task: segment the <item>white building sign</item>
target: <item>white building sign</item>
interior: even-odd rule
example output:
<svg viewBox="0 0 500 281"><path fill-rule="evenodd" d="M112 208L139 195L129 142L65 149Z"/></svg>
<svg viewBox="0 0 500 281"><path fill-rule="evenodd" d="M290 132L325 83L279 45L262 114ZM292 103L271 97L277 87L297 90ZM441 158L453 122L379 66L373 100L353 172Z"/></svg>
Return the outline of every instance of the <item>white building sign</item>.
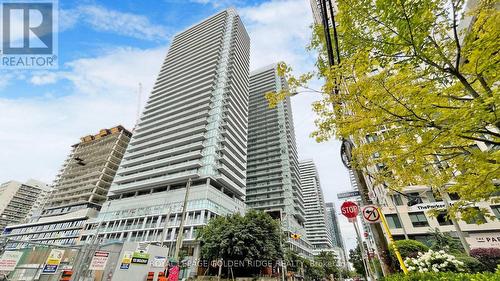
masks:
<svg viewBox="0 0 500 281"><path fill-rule="evenodd" d="M416 211L425 211L433 209L444 209L445 207L445 206L444 202L432 202L428 203L422 203L407 207L409 212ZM453 203L455 202L450 202L450 207Z"/></svg>
<svg viewBox="0 0 500 281"><path fill-rule="evenodd" d="M23 254L23 252L13 251L5 251L0 259L0 271L14 271L19 261Z"/></svg>
<svg viewBox="0 0 500 281"><path fill-rule="evenodd" d="M469 233L469 237L466 238L471 248L500 248L500 232L489 232L487 233Z"/></svg>
<svg viewBox="0 0 500 281"><path fill-rule="evenodd" d="M108 260L109 254L109 252L101 251L96 251L92 259L89 269L92 270L104 270L106 266Z"/></svg>

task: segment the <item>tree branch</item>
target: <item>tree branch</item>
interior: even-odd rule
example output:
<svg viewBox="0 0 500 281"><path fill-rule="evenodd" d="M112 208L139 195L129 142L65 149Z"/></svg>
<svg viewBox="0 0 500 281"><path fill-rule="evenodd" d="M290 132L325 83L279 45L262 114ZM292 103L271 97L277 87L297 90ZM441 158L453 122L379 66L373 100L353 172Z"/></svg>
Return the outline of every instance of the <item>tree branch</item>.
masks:
<svg viewBox="0 0 500 281"><path fill-rule="evenodd" d="M500 145L500 142L498 142L486 139L471 136L467 136L465 135L459 134L458 136L465 139L471 140L478 141L493 145Z"/></svg>
<svg viewBox="0 0 500 281"><path fill-rule="evenodd" d="M461 58L461 47L458 35L457 26L457 21L456 16L457 18L456 11L458 7L456 7L455 3L452 3L453 23L453 29L454 39L456 47L457 54L456 55L455 68L458 72L459 70Z"/></svg>

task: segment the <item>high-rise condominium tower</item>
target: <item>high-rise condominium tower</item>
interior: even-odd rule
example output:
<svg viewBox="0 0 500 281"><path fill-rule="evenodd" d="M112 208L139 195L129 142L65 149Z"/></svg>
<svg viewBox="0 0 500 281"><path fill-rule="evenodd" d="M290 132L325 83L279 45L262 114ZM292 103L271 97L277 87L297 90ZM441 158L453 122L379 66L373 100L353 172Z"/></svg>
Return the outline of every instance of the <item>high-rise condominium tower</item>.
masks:
<svg viewBox="0 0 500 281"><path fill-rule="evenodd" d="M275 92L287 87L285 80L277 75L276 64L252 72L250 76L250 85L248 147L247 182L247 193L246 202L248 207L265 211L276 217L281 219L283 228L287 234L289 245L295 250L307 256L310 252L310 246L307 242L304 225L305 221L304 202L303 202L298 163L298 158L295 139L290 98L286 99L278 104L276 108L269 108L265 96L266 92ZM301 239L292 239L293 234L301 234Z"/></svg>
<svg viewBox="0 0 500 281"><path fill-rule="evenodd" d="M40 207L40 206L50 189L48 185L39 181L31 179L25 183L21 183L16 181L9 181L0 185L0 234L7 224L19 223L29 219L35 210Z"/></svg>
<svg viewBox="0 0 500 281"><path fill-rule="evenodd" d="M105 200L109 189L131 136L131 133L121 126L117 126L112 128L100 130L98 134L84 136L79 143L73 145L71 151L54 183L52 192L45 201L40 216L25 224L10 225L5 228L4 235L11 239L26 240L42 243L71 245L76 243L86 220L96 216ZM24 245L13 245L19 247Z"/></svg>
<svg viewBox="0 0 500 281"><path fill-rule="evenodd" d="M175 243L178 232L187 183L190 182L187 209L187 216L184 226L184 246L188 256L197 255L196 231L212 217L244 210L246 163L249 57L249 37L235 9L227 9L179 33L174 37L155 84L120 166L109 193L109 206L105 207L93 224L88 224L88 232L82 237L83 241L98 230L100 238L107 240L165 242L169 245Z"/></svg>
<svg viewBox="0 0 500 281"><path fill-rule="evenodd" d="M327 229L331 238L333 246L336 247L340 248L344 248L344 245L342 236L334 203L330 202L325 203L326 209L326 219Z"/></svg>
<svg viewBox="0 0 500 281"><path fill-rule="evenodd" d="M327 230L332 242L333 247L337 256L339 266L343 267L347 267L347 261L345 249L342 234L341 232L335 205L331 202L325 203L326 211L326 222Z"/></svg>
<svg viewBox="0 0 500 281"><path fill-rule="evenodd" d="M325 205L324 198L319 179L319 176L315 165L312 160L304 160L299 163L300 175L304 197L304 201L306 216L306 225L307 237L313 246L313 253L318 254L322 251L333 251L332 244L327 228L325 213Z"/></svg>
<svg viewBox="0 0 500 281"><path fill-rule="evenodd" d="M325 2L325 6L327 10L327 17L330 22L331 18L330 9L330 5L329 1L325 0L310 0L310 3L313 16L314 23L318 25L322 25L323 24L322 11L322 2ZM331 0L332 5L334 13L336 14L336 5L335 0Z"/></svg>

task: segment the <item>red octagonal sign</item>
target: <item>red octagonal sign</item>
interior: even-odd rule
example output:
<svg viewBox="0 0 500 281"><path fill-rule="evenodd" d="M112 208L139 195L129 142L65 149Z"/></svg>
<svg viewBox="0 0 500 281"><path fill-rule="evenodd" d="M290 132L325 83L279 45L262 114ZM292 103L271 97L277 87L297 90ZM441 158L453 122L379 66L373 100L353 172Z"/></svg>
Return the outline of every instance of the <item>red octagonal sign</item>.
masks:
<svg viewBox="0 0 500 281"><path fill-rule="evenodd" d="M345 201L341 206L341 211L344 216L350 219L352 219L356 217L358 215L359 209L357 204L351 201Z"/></svg>

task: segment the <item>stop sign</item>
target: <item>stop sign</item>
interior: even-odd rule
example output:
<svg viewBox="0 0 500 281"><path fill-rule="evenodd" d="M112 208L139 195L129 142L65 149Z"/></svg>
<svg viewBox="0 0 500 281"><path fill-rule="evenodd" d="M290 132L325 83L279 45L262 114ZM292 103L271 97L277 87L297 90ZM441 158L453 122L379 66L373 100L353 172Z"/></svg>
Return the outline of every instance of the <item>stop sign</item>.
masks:
<svg viewBox="0 0 500 281"><path fill-rule="evenodd" d="M341 211L343 215L349 219L353 219L354 218L358 215L359 209L357 204L351 201L345 201L341 206Z"/></svg>

